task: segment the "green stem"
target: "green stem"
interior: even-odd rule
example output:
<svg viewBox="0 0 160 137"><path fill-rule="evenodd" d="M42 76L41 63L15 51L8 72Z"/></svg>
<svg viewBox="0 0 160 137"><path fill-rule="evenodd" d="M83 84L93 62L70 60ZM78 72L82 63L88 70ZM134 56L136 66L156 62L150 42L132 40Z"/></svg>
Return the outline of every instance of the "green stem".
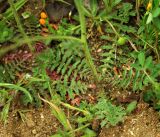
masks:
<svg viewBox="0 0 160 137"><path fill-rule="evenodd" d="M6 88L18 90L23 92L28 98L31 103L33 100L32 96L31 95L28 90L27 90L24 88L20 86L15 84L5 83L0 83L0 87L5 87Z"/></svg>
<svg viewBox="0 0 160 137"><path fill-rule="evenodd" d="M75 110L76 110L83 113L84 115L88 115L91 114L87 111L74 107L69 104L62 102L60 102L60 104L70 109Z"/></svg>
<svg viewBox="0 0 160 137"><path fill-rule="evenodd" d="M157 60L159 64L160 57L159 56L158 47L159 35L156 27L154 25L155 35L155 47L154 45L155 49L155 53L157 54Z"/></svg>
<svg viewBox="0 0 160 137"><path fill-rule="evenodd" d="M158 82L154 81L154 79L152 79L148 73L147 74L146 70L143 70L143 71L150 81L154 87L155 88L154 93L155 91L156 95L159 90L160 88L159 89L160 86ZM157 91L157 90L158 90L158 91Z"/></svg>
<svg viewBox="0 0 160 137"><path fill-rule="evenodd" d="M143 70L143 71L150 81L154 86L156 82L154 81L146 71L147 70Z"/></svg>
<svg viewBox="0 0 160 137"><path fill-rule="evenodd" d="M140 4L140 0L136 0L136 8L137 20L138 25L140 21L140 15L139 10Z"/></svg>
<svg viewBox="0 0 160 137"><path fill-rule="evenodd" d="M16 9L14 5L13 0L8 0L8 4L9 3L11 8L14 15L15 21L16 19L17 26L19 30L23 37L27 40L29 39L24 30L21 23L18 15ZM33 50L32 46L30 42L27 43L31 51L33 51Z"/></svg>
<svg viewBox="0 0 160 137"><path fill-rule="evenodd" d="M118 33L112 24L108 19L105 19L105 20L110 26L114 32L117 36L118 37L120 37L119 33Z"/></svg>
<svg viewBox="0 0 160 137"><path fill-rule="evenodd" d="M48 104L49 104L52 109L52 112L54 115L59 121L63 126L66 131L69 131L67 130L72 131L72 127L63 110L60 108L55 104L54 103L47 100L43 98L38 94L38 97L43 101Z"/></svg>
<svg viewBox="0 0 160 137"><path fill-rule="evenodd" d="M81 128L78 128L67 133L69 134L74 133L83 129L91 125L89 124L91 123L89 123L85 125L80 127Z"/></svg>
<svg viewBox="0 0 160 137"><path fill-rule="evenodd" d="M0 58L8 52L16 49L19 47L23 46L23 44L25 44L29 42L43 41L48 40L72 40L76 41L80 43L82 43L81 39L76 38L71 36L60 36L50 35L46 37L42 36L38 36L34 37L31 39L27 39L23 38L17 41L16 40L16 44L12 44L11 46L7 46L0 49Z"/></svg>
<svg viewBox="0 0 160 137"><path fill-rule="evenodd" d="M133 33L131 33L135 36L147 45L151 48L153 49L153 53L154 51L157 56L158 61L158 63L160 59L159 54L159 53L156 47L154 47L142 38L139 36ZM146 36L148 35L146 34L145 34Z"/></svg>
<svg viewBox="0 0 160 137"><path fill-rule="evenodd" d="M93 74L95 78L95 81L98 82L100 81L98 80L100 80L95 66L92 59L88 46L87 42L86 31L86 25L84 13L83 14L82 1L80 0L74 0L76 6L78 11L79 15L81 30L81 38L83 45L83 49L85 54L86 60L91 69Z"/></svg>
<svg viewBox="0 0 160 137"><path fill-rule="evenodd" d="M48 40L72 40L76 41L80 43L82 43L81 39L75 37L69 36L61 36L55 35L57 36L53 35L48 35L47 37L41 36L36 36L29 40L30 41L35 42L36 41L43 40L41 41ZM25 41L25 43L26 43L26 42Z"/></svg>
<svg viewBox="0 0 160 137"><path fill-rule="evenodd" d="M51 86L49 81L47 82L49 91L52 99L53 99L54 96L52 92Z"/></svg>
<svg viewBox="0 0 160 137"><path fill-rule="evenodd" d="M117 37L120 38L120 35L116 30L112 24L108 19L104 20L109 24L112 29ZM136 47L131 40L128 40L128 41L132 47L137 53L138 51Z"/></svg>

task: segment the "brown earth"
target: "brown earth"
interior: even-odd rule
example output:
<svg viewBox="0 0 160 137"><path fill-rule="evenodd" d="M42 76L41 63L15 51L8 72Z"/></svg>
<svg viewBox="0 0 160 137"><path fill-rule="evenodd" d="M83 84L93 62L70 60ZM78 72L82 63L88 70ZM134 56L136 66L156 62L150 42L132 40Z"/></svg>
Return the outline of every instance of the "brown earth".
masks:
<svg viewBox="0 0 160 137"><path fill-rule="evenodd" d="M37 109L33 109L30 111L23 114L25 114L25 118L24 123L20 117L19 118L16 112L11 112L9 115L7 124L4 127L4 124L0 123L0 137L49 137L55 133L57 129L58 125L60 127L59 123L58 122L54 116L51 113L49 109L50 108L41 108Z"/></svg>

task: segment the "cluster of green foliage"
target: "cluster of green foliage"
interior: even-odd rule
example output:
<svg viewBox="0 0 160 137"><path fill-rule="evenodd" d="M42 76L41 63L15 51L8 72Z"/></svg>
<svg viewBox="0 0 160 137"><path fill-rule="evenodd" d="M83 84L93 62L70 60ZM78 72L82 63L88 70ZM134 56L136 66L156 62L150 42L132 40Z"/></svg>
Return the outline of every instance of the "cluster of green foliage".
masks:
<svg viewBox="0 0 160 137"><path fill-rule="evenodd" d="M85 102L81 102L79 107L74 107L67 103L66 98L74 99L74 95L81 95L88 90L87 85L92 81L97 84L97 87L102 87L98 92L107 92L100 84L109 82L121 88L132 88L134 92L140 91L144 92L143 99L147 102L152 104L155 109L160 110L160 97L159 72L160 68L159 43L159 37L160 27L159 22L160 13L159 0L147 1L124 2L121 0L90 0L88 5L85 5L82 0L74 0L78 13L79 20L75 14L75 24L70 23L65 19L63 19L57 30L52 29L48 21L46 26L49 31L48 37L40 36L39 31L42 27L36 24L38 20L32 13L26 12L22 13L23 19L18 16L17 12L28 0L23 0L13 3L13 0L8 0L10 7L3 15L3 19L0 23L0 43L5 44L8 42L16 43L8 47L1 47L0 54L4 54L25 44L27 44L34 58L34 64L20 59L15 59L8 63L2 61L0 68L0 105L2 105L1 119L6 122L10 106L16 96L20 96L21 102L25 105L31 103L37 106L41 106L42 101L49 104L54 115L64 127L53 137L74 136L77 131L83 131L83 137L92 137L97 136L95 132L89 128L91 121L95 118L99 119L101 123L101 127L105 127L114 126L124 120L124 116L131 113L135 109L137 102L134 101L124 107L114 105L109 99L101 98L94 104L89 104ZM99 60L93 59L91 52L94 47L90 47L88 43L87 34L86 17L91 22L91 26L89 26L92 30L99 29L101 34L97 39L104 42L100 45L98 54ZM76 127L72 127L72 120L68 119L63 111L62 106L75 111L82 113L82 116L76 117L74 122L78 123ZM44 42L46 47L39 53L34 52L34 44L38 41ZM18 30L18 35L14 33L15 28L11 27L12 22L9 20L14 17L15 18ZM114 66L118 69L119 74L114 72ZM49 94L51 102L46 100ZM24 74L19 77L16 75L20 73ZM25 22L23 27L21 20ZM27 65L28 70L24 69ZM98 62L99 66L94 64Z"/></svg>

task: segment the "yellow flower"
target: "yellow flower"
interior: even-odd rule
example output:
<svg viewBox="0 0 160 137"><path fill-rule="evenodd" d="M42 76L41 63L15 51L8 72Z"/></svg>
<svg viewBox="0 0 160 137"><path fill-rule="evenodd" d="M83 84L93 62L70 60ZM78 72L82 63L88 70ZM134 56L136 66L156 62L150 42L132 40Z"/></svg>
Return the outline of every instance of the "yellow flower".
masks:
<svg viewBox="0 0 160 137"><path fill-rule="evenodd" d="M40 16L42 20L43 19L46 19L47 18L47 14L45 12L41 12Z"/></svg>
<svg viewBox="0 0 160 137"><path fill-rule="evenodd" d="M149 2L146 9L147 9L148 12L152 7L152 2Z"/></svg>

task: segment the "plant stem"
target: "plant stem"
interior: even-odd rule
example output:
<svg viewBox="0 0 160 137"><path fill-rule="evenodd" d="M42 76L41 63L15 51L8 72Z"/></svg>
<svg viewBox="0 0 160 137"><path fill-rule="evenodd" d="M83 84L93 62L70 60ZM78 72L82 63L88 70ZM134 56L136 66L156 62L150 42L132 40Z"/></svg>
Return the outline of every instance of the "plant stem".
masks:
<svg viewBox="0 0 160 137"><path fill-rule="evenodd" d="M110 26L114 32L118 37L120 37L119 33L118 33L112 24L108 19L105 19L105 20Z"/></svg>
<svg viewBox="0 0 160 137"><path fill-rule="evenodd" d="M31 95L28 90L27 90L24 88L20 86L15 84L5 83L0 83L0 87L6 87L4 88L14 89L20 91L22 91L28 98L31 103L33 100L32 96Z"/></svg>
<svg viewBox="0 0 160 137"><path fill-rule="evenodd" d="M11 8L14 15L15 21L16 19L17 26L19 30L23 37L27 40L29 39L24 30L20 21L20 19L17 13L16 9L14 5L13 0L8 0L8 2ZM31 51L33 51L33 50L32 46L30 42L27 43Z"/></svg>
<svg viewBox="0 0 160 137"><path fill-rule="evenodd" d="M92 59L88 46L87 42L86 31L86 25L85 18L82 7L82 1L80 0L74 0L76 6L78 11L79 15L81 30L81 40L83 44L83 49L85 54L86 60L89 66L90 67L95 78L95 81L98 82L100 81L97 71Z"/></svg>
<svg viewBox="0 0 160 137"><path fill-rule="evenodd" d="M63 126L66 131L72 131L72 127L63 110L56 105L54 103L47 100L43 98L38 94L38 97L43 101L48 104L49 104L52 109L52 111L54 115L59 121Z"/></svg>
<svg viewBox="0 0 160 137"><path fill-rule="evenodd" d="M138 25L140 21L140 19L139 9L140 5L140 0L136 0L136 8L137 20Z"/></svg>
<svg viewBox="0 0 160 137"><path fill-rule="evenodd" d="M112 24L108 19L104 20L109 24L112 29L117 37L120 38L120 35L116 30ZM131 40L128 40L128 41L132 47L137 53L138 51L136 47Z"/></svg>
<svg viewBox="0 0 160 137"><path fill-rule="evenodd" d="M155 47L154 47L142 38L139 36L133 33L131 33L135 36L147 45L151 48L153 49L153 53L154 51L157 56L158 61L158 63L160 59L158 49ZM145 34L146 36L148 35L146 34Z"/></svg>
<svg viewBox="0 0 160 137"><path fill-rule="evenodd" d="M56 35L48 35L47 37L41 36L36 36L29 40L29 41L33 41L31 42L42 40L42 41L45 40L72 40L76 41L80 43L82 43L81 39L75 37L69 36L64 36L58 35L60 36ZM26 42L27 42L27 41L26 40Z"/></svg>
<svg viewBox="0 0 160 137"><path fill-rule="evenodd" d="M158 46L159 36L158 32L155 26L154 25L155 35L155 44L154 48L155 46L155 51L157 55L157 60L159 64L160 59L158 50Z"/></svg>
<svg viewBox="0 0 160 137"><path fill-rule="evenodd" d="M68 132L68 134L72 134L71 133L79 131L91 125L90 124L89 122L88 124L87 124L76 129L72 131Z"/></svg>
<svg viewBox="0 0 160 137"><path fill-rule="evenodd" d="M145 75L147 76L151 83L151 82L155 89L154 91L157 94L157 92L159 92L160 91L160 88L159 87L160 87L160 84L158 82L154 81L155 80L150 77L150 75L147 73L146 70L143 70L144 73L145 73ZM158 90L158 91L157 91ZM159 93L158 94L159 94Z"/></svg>
<svg viewBox="0 0 160 137"><path fill-rule="evenodd" d="M150 81L154 86L156 82L154 81L146 71L147 70L143 70L143 71Z"/></svg>
<svg viewBox="0 0 160 137"><path fill-rule="evenodd" d="M79 111L83 113L84 115L88 115L91 114L87 111L74 107L69 104L62 102L60 102L60 104L70 109Z"/></svg>
<svg viewBox="0 0 160 137"><path fill-rule="evenodd" d="M23 38L17 41L16 40L16 44L12 44L11 46L7 46L0 49L0 58L8 52L16 49L19 47L23 46L23 44L25 44L29 42L34 42L38 41L42 40L40 41L49 40L72 40L76 41L80 43L82 42L81 39L76 38L71 36L60 36L50 35L46 37L42 36L36 36L31 39L27 39Z"/></svg>

